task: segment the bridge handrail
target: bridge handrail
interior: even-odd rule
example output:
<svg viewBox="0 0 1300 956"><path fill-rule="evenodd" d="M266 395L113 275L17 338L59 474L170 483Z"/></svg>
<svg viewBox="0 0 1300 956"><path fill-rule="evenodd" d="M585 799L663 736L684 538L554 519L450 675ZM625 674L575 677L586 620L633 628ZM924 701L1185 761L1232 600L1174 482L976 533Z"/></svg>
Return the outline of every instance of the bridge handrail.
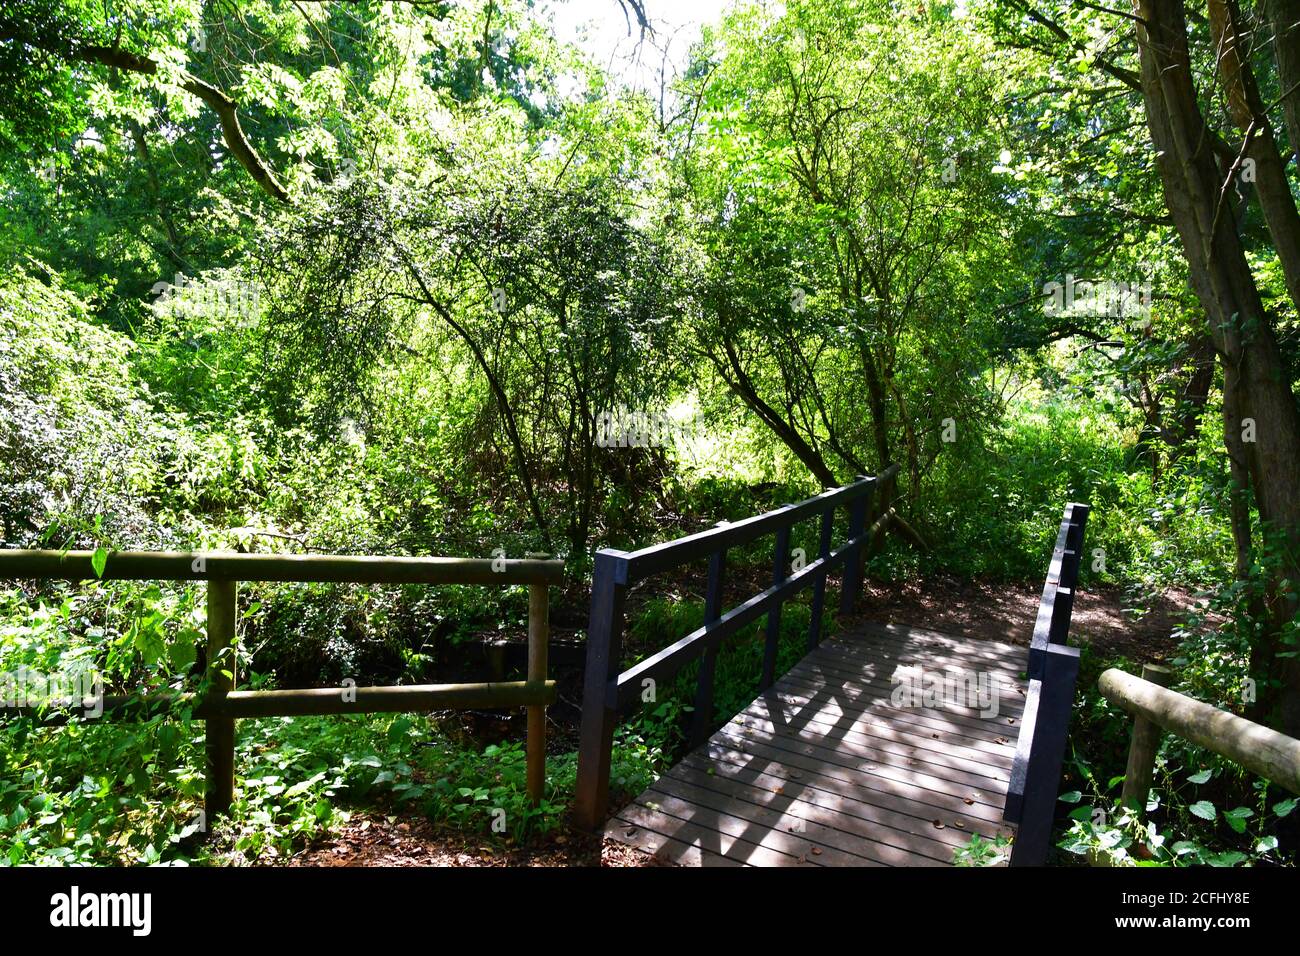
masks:
<svg viewBox="0 0 1300 956"><path fill-rule="evenodd" d="M1065 509L1045 581L1027 661L1028 690L1003 813L1004 820L1019 824L1010 859L1011 866L1042 865L1046 860L1057 801L1062 765L1079 666L1079 650L1067 645L1089 505L1071 502Z"/></svg>
<svg viewBox="0 0 1300 956"><path fill-rule="evenodd" d="M202 695L175 692L105 696L73 704L111 719L136 720L187 713L206 722L205 813L207 822L229 810L234 792L234 721L241 717L324 715L522 706L527 708L526 776L528 793L535 803L542 799L545 781L545 707L556 699L556 683L547 678L549 585L563 582L563 561L543 558L503 559L386 556L249 554L218 551L174 552L111 551L96 571L97 552L0 549L0 579L125 580L205 580L207 588L206 690ZM528 585L529 591L527 681L246 691L235 691L235 660L237 581L495 585ZM10 707L0 698L0 716L17 713L57 725L72 720L69 712L25 705Z"/></svg>
<svg viewBox="0 0 1300 956"><path fill-rule="evenodd" d="M811 651L819 642L828 571L843 564L840 613L851 613L860 585L865 547L892 517L888 509L868 528L868 509L877 489L895 481L899 468L892 464L877 476L859 476L854 482L782 508L632 552L603 548L595 554L574 817L580 827L593 831L603 824L606 810L613 735L621 711L638 698L644 680L664 681L694 659L701 658L691 738L692 747L705 741L711 726L714 666L724 641L766 613L767 619L761 690L773 684L782 604L805 586L814 587L808 644ZM629 584L707 557L709 565L703 625L624 672L620 670L625 597ZM771 586L724 613L722 605L727 551L768 534L776 534ZM821 517L818 556L796 572L787 571L791 528L802 520ZM830 548L835 514L843 505L849 508L848 541L836 550Z"/></svg>

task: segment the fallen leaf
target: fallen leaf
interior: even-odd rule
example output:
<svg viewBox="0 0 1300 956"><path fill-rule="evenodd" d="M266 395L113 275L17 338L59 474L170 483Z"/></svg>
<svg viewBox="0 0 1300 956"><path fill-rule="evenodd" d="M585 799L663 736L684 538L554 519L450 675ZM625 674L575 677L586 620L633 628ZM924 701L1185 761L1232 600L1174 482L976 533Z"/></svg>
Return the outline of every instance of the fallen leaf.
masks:
<svg viewBox="0 0 1300 956"><path fill-rule="evenodd" d="M818 847L813 847L811 850L812 854L817 855L821 855L823 851Z"/></svg>

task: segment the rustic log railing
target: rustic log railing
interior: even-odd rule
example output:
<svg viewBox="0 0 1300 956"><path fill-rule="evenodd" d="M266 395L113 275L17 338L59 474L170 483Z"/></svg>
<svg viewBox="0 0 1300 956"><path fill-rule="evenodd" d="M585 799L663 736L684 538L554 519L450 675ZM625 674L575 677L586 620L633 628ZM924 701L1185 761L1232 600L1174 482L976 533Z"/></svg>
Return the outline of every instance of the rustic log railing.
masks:
<svg viewBox="0 0 1300 956"><path fill-rule="evenodd" d="M767 617L761 689L773 684L783 603L806 586L814 588L807 646L810 650L819 644L828 571L843 565L840 613L851 613L862 582L862 565L866 546L889 522L893 514L887 509L869 529L866 525L873 493L895 479L899 468L894 464L875 477L861 477L852 483L780 509L629 553L606 548L595 553L574 818L580 827L592 831L603 825L606 812L613 736L621 712L639 698L647 681L662 682L693 660L700 659L691 741L693 746L705 741L712 726L713 679L717 656L723 643L766 613ZM620 671L625 597L630 584L705 558L709 567L703 626L625 671ZM724 613L722 607L727 551L774 533L773 585ZM818 556L796 571L789 568L791 528L810 518L820 519ZM832 551L834 515L840 507L848 507L848 541Z"/></svg>
<svg viewBox="0 0 1300 956"><path fill-rule="evenodd" d="M1133 806L1139 814L1144 813L1151 782L1153 762L1158 748L1161 728L1237 763L1248 770L1293 793L1300 794L1300 741L1264 726L1163 687L1160 683L1111 668L1101 674L1098 684L1101 695L1135 717L1122 800ZM1158 672L1153 676L1168 677Z"/></svg>
<svg viewBox="0 0 1300 956"><path fill-rule="evenodd" d="M1002 818L1018 824L1010 861L1013 866L1045 864L1048 852L1079 665L1079 650L1066 645L1082 553L1085 527L1090 509L1088 505L1073 503L1066 506L1043 590L1028 657L1028 691Z"/></svg>
<svg viewBox="0 0 1300 956"><path fill-rule="evenodd" d="M310 555L264 555L218 552L109 552L100 575L95 573L93 553L28 550L0 550L0 579L129 580L205 581L207 585L207 680L204 694L172 693L104 697L94 703L104 718L131 720L172 714L176 708L206 722L205 808L207 821L228 811L234 796L234 724L240 718L275 716L323 715L523 706L528 710L527 789L534 803L542 798L545 779L545 707L555 701L556 688L547 677L549 585L563 582L562 560ZM235 690L236 599L238 581L315 582L391 584L525 585L529 587L528 665L526 681L453 684L242 691ZM71 719L67 712L24 707L0 712L25 714L55 724Z"/></svg>

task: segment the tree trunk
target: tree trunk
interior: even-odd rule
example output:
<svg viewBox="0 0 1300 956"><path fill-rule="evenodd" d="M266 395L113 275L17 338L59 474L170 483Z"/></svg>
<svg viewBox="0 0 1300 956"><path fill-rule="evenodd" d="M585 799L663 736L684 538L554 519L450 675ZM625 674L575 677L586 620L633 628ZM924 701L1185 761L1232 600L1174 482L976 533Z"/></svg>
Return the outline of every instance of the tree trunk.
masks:
<svg viewBox="0 0 1300 956"><path fill-rule="evenodd" d="M1236 213L1222 198L1220 172L1211 151L1210 136L1196 96L1188 50L1186 18L1182 0L1133 0L1146 115L1167 203L1188 261L1190 280L1207 313L1208 331L1216 351L1241 386L1233 413L1240 415L1247 466L1263 526L1287 545L1273 572L1277 579L1300 580L1300 415L1278 347L1271 317L1265 311L1237 231ZM1273 722L1283 732L1300 737L1300 667L1288 660ZM1273 613L1283 613L1295 603L1288 598Z"/></svg>

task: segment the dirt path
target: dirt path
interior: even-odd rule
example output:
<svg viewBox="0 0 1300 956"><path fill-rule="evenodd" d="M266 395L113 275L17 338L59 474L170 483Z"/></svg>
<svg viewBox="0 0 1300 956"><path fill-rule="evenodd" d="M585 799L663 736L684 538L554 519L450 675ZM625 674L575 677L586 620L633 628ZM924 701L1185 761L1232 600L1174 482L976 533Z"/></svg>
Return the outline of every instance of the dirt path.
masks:
<svg viewBox="0 0 1300 956"><path fill-rule="evenodd" d="M900 583L868 583L859 609L864 617L964 636L1028 645L1041 597L1042 582L999 584L938 576ZM1190 592L1170 589L1140 610L1132 606L1121 588L1106 588L1079 592L1072 612L1071 643L1086 644L1106 656L1123 655L1136 662L1162 662L1174 656L1180 639L1173 629L1199 601Z"/></svg>
<svg viewBox="0 0 1300 956"><path fill-rule="evenodd" d="M576 833L562 832L549 835L544 841L521 848L493 845L472 835L436 826L424 818L357 812L342 827L317 840L285 862L286 866L355 867L377 866L396 867L444 866L449 867L633 867L669 865L629 846Z"/></svg>

